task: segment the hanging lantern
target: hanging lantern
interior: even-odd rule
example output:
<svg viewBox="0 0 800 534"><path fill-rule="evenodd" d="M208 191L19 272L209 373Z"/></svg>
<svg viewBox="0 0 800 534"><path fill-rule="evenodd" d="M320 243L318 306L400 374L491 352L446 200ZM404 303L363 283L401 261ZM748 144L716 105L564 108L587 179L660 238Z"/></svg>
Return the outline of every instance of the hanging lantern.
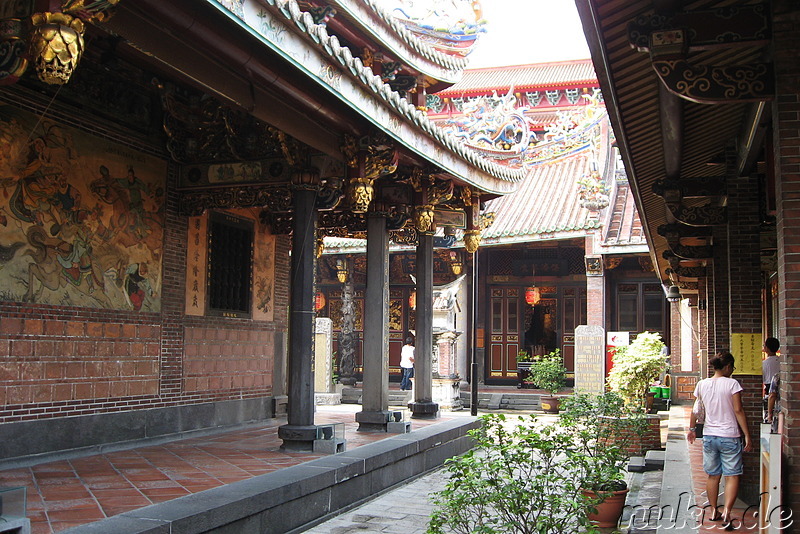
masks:
<svg viewBox="0 0 800 534"><path fill-rule="evenodd" d="M416 290L412 290L412 291L409 296L409 305L412 310L416 310Z"/></svg>
<svg viewBox="0 0 800 534"><path fill-rule="evenodd" d="M528 305L532 306L537 305L540 299L540 295L539 288L535 287L536 286L531 286L526 289L525 294L525 300Z"/></svg>
<svg viewBox="0 0 800 534"><path fill-rule="evenodd" d="M45 12L35 14L31 17L33 28L30 39L30 54L40 80L48 84L61 85L68 82L80 59L83 51L84 43L83 35L85 28L82 20L64 13L55 13Z"/></svg>
<svg viewBox="0 0 800 534"><path fill-rule="evenodd" d="M366 213L373 198L374 189L372 180L368 178L354 178L350 180L350 191L351 211L354 213Z"/></svg>
<svg viewBox="0 0 800 534"><path fill-rule="evenodd" d="M480 245L481 239L481 230L475 229L470 230L466 230L463 236L463 239L466 251L471 254L475 253L478 249Z"/></svg>
<svg viewBox="0 0 800 534"><path fill-rule="evenodd" d="M415 207L414 218L414 224L418 232L425 234L431 233L435 230L434 221L434 209L432 205L424 205Z"/></svg>
<svg viewBox="0 0 800 534"><path fill-rule="evenodd" d="M348 276L347 268L345 260L338 259L336 262L337 268L337 278L340 283L344 283L347 282Z"/></svg>
<svg viewBox="0 0 800 534"><path fill-rule="evenodd" d="M457 276L461 274L463 265L460 258L459 254L455 251L450 251L450 264L453 274Z"/></svg>
<svg viewBox="0 0 800 534"><path fill-rule="evenodd" d="M319 290L316 294L315 299L315 311L319 311L325 307L326 303L326 299L324 293L320 291Z"/></svg>

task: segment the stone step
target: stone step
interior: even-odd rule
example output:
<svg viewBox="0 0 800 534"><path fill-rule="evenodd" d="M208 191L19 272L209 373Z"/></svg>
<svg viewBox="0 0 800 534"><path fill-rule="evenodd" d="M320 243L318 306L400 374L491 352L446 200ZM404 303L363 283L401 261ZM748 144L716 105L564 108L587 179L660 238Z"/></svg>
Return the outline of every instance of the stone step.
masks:
<svg viewBox="0 0 800 534"><path fill-rule="evenodd" d="M664 470L666 451L662 450L648 450L645 455L645 463L647 470Z"/></svg>

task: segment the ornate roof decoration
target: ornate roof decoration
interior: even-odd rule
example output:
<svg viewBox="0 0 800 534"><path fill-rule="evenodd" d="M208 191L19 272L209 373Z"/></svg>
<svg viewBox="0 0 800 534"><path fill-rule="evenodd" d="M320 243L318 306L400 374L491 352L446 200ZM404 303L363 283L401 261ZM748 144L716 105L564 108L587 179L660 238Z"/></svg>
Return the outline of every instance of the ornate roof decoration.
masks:
<svg viewBox="0 0 800 534"><path fill-rule="evenodd" d="M565 157L596 145L600 130L601 123L607 114L604 107L599 99L600 91L596 89L592 95L581 95L589 101L588 106L578 106L557 112L557 117L556 121L545 127L545 132L537 143L533 143L524 153L524 164L538 164L550 161L561 157Z"/></svg>
<svg viewBox="0 0 800 534"><path fill-rule="evenodd" d="M501 161L510 166L521 166L523 155L535 138L530 120L525 115L526 107L516 107L517 100L512 87L504 97L499 97L496 92L489 96L483 96L464 102L462 106L463 116L446 120L441 126L444 131L464 140L468 146L487 156Z"/></svg>
<svg viewBox="0 0 800 534"><path fill-rule="evenodd" d="M329 35L325 26L320 24L315 24L311 13L301 11L296 0L265 0L265 6L290 22L311 40L319 51L344 68L344 72L349 75L366 90L388 106L410 124L420 131L433 138L445 148L471 165L505 182L516 184L524 178L524 172L500 164L464 144L460 138L443 131L428 119L427 115L394 91L367 67L366 68L360 58L354 57L350 49L341 45L337 37ZM375 0L365 0L370 3Z"/></svg>
<svg viewBox="0 0 800 534"><path fill-rule="evenodd" d="M484 27L486 22L483 18L479 3L474 0L434 0L422 4L408 0L395 0L396 7L390 11L405 27L421 41L446 54L465 57L470 54L481 33L486 31Z"/></svg>

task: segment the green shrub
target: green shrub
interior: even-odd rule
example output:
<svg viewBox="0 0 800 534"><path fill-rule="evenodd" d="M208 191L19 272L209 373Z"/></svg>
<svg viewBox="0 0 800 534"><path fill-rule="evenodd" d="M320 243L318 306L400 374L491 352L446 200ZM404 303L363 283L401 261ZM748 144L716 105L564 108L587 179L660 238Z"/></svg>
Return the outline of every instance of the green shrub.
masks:
<svg viewBox="0 0 800 534"><path fill-rule="evenodd" d="M616 348L613 357L613 366L607 379L607 383L611 390L619 393L629 403L635 403L644 406L647 392L650 385L667 368L667 360L663 352L665 345L661 339L660 334L651 332L641 332L629 345Z"/></svg>
<svg viewBox="0 0 800 534"><path fill-rule="evenodd" d="M588 457L573 442L574 436L558 424L540 424L534 416L519 417L519 424L511 425L501 413L482 417L482 428L470 432L477 446L461 456L450 459L444 468L450 477L444 489L434 495L435 508L428 526L427 534L442 534L446 532L493 534L547 534L565 532L598 532L587 520L587 515L600 500L581 491L587 487Z"/></svg>
<svg viewBox="0 0 800 534"><path fill-rule="evenodd" d="M566 376L567 370L563 364L563 360L558 349L541 357L535 358L530 368L530 379L538 388L543 389L554 395L560 391L566 384Z"/></svg>

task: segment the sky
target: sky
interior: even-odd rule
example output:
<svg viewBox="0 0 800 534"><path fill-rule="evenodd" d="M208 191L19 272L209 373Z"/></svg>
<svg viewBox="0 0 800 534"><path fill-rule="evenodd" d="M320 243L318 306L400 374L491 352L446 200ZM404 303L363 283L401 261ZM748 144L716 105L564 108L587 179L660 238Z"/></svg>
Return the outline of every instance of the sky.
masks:
<svg viewBox="0 0 800 534"><path fill-rule="evenodd" d="M475 49L470 55L468 68L477 68L535 63L575 59L589 59L590 54L584 35L574 0L481 0L481 5L486 23L487 32L480 37Z"/></svg>

